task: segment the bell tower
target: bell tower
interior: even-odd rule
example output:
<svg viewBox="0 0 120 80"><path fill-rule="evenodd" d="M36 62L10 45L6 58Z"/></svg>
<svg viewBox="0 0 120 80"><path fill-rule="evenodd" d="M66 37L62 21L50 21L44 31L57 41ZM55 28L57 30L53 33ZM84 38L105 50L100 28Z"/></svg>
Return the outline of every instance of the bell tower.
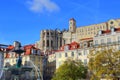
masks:
<svg viewBox="0 0 120 80"><path fill-rule="evenodd" d="M71 18L69 21L69 31L72 32L76 32L76 22L74 18Z"/></svg>

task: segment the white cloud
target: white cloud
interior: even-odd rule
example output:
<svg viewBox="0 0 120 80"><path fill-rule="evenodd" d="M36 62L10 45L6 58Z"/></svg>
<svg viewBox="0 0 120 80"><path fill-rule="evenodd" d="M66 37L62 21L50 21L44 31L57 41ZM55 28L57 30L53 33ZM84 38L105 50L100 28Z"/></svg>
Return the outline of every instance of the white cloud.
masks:
<svg viewBox="0 0 120 80"><path fill-rule="evenodd" d="M51 12L60 10L59 9L59 8L57 4L50 0L28 0L27 2L29 6L29 9L35 12L41 12L39 13L46 11Z"/></svg>

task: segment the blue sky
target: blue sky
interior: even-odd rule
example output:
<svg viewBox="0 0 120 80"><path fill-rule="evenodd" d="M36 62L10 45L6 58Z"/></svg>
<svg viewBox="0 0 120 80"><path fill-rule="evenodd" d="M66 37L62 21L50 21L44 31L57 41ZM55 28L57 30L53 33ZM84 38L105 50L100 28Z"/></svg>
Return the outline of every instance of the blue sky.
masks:
<svg viewBox="0 0 120 80"><path fill-rule="evenodd" d="M33 44L40 39L40 31L46 29L55 29L57 28L61 30L65 28L66 29L68 29L68 22L70 18L75 18L77 22L77 26L81 26L99 23L104 22L110 19L113 19L120 18L120 0L1 0L0 3L0 43L7 44L11 44L15 41L17 40L21 42L23 45L28 44Z"/></svg>

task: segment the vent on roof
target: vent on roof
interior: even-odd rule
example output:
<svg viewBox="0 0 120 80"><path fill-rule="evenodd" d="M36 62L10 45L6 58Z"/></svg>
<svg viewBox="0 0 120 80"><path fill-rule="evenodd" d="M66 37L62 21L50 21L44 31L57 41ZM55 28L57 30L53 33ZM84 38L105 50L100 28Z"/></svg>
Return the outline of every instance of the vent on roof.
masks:
<svg viewBox="0 0 120 80"><path fill-rule="evenodd" d="M64 47L64 51L65 51L69 50L69 46L67 45L65 46Z"/></svg>
<svg viewBox="0 0 120 80"><path fill-rule="evenodd" d="M115 30L115 28L113 27L111 27L111 32L114 32Z"/></svg>
<svg viewBox="0 0 120 80"><path fill-rule="evenodd" d="M101 35L102 34L102 30L99 30L98 35Z"/></svg>

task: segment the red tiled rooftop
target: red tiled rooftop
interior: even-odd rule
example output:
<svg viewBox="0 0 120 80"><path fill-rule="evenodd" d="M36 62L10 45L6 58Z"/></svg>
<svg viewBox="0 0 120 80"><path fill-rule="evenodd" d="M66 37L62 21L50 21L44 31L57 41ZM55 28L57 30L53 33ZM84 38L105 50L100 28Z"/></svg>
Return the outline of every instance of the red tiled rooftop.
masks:
<svg viewBox="0 0 120 80"><path fill-rule="evenodd" d="M106 34L111 32L111 30L105 30L107 31L102 31L102 34Z"/></svg>
<svg viewBox="0 0 120 80"><path fill-rule="evenodd" d="M106 34L111 33L111 30L105 30L101 32L103 33L101 34ZM120 28L115 28L115 32L119 32L120 30Z"/></svg>
<svg viewBox="0 0 120 80"><path fill-rule="evenodd" d="M57 52L64 51L64 47L67 46L68 46L68 49L71 50L78 49L79 48L79 44L77 42L73 42L70 44L66 44L63 46L59 48L61 49L54 51Z"/></svg>

